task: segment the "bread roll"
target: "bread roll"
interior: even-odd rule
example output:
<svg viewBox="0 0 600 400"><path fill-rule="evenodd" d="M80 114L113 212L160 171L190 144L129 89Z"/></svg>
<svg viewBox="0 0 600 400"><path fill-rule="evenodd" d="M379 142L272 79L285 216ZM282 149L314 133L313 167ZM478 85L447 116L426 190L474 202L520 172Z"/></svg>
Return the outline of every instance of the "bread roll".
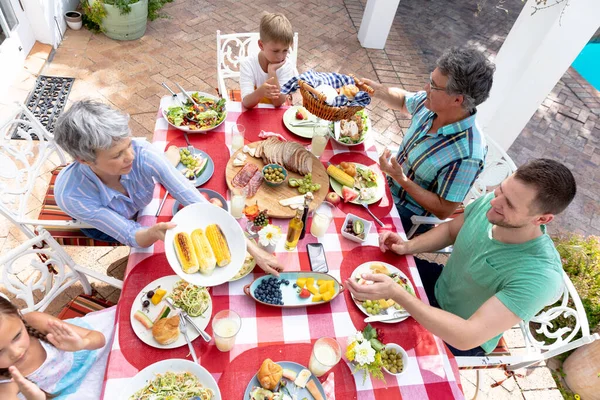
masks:
<svg viewBox="0 0 600 400"><path fill-rule="evenodd" d="M353 100L356 95L359 91L358 87L354 85L345 85L340 88L340 94L342 94L346 96L349 100Z"/></svg>
<svg viewBox="0 0 600 400"><path fill-rule="evenodd" d="M263 388L270 390L274 390L281 379L283 375L283 368L271 360L267 358L263 362L257 374L258 381Z"/></svg>
<svg viewBox="0 0 600 400"><path fill-rule="evenodd" d="M170 344L176 341L179 336L180 332L179 325L179 315L174 316L169 318L163 318L156 322L152 328L152 334L154 338L159 344L166 345Z"/></svg>

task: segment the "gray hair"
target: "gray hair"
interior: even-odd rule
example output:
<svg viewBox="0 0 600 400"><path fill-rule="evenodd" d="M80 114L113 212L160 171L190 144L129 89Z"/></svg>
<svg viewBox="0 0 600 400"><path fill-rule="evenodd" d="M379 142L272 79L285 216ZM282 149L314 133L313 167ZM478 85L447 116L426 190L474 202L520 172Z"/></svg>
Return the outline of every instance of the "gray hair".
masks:
<svg viewBox="0 0 600 400"><path fill-rule="evenodd" d="M74 158L89 162L96 161L96 150L106 150L112 147L114 143L130 136L131 132L128 125L129 116L100 102L92 100L75 101L68 111L61 115L56 124L55 131L55 139L58 145Z"/></svg>
<svg viewBox="0 0 600 400"><path fill-rule="evenodd" d="M463 106L466 110L471 111L488 98L493 82L493 76L495 69L495 65L487 59L483 53L473 48L467 47L460 48L456 47L452 47L444 52L442 56L436 62L438 68L448 79L446 90L449 94L464 95Z"/></svg>

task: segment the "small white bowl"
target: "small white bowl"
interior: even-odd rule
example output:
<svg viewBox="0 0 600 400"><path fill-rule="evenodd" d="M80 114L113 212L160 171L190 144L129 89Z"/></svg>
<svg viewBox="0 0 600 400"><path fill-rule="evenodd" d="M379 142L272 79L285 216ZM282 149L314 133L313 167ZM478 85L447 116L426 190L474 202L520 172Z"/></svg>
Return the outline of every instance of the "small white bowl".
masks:
<svg viewBox="0 0 600 400"><path fill-rule="evenodd" d="M396 350L396 354L401 354L402 356L403 368L401 372L397 373L393 373L384 367L383 368L385 371L391 375L399 376L404 374L408 367L409 358L406 352L402 347L397 344L393 343L388 343L387 345L386 343L384 349L394 349Z"/></svg>
<svg viewBox="0 0 600 400"><path fill-rule="evenodd" d="M367 235L370 231L372 226L371 222L363 219L353 214L349 213L347 215L341 230L341 235L345 238L355 242L361 243L365 241ZM345 232L345 228L349 220L359 220L363 222L364 226L365 238L361 239L355 235Z"/></svg>

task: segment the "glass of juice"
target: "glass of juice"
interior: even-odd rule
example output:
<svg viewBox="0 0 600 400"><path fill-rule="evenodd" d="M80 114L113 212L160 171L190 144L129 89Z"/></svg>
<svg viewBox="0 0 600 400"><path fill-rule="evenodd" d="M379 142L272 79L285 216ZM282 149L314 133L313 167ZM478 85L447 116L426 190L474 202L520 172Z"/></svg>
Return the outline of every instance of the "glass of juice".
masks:
<svg viewBox="0 0 600 400"><path fill-rule="evenodd" d="M213 333L216 345L219 350L223 352L231 351L235 343L236 337L241 328L241 318L234 310L222 310L213 317L212 323Z"/></svg>
<svg viewBox="0 0 600 400"><path fill-rule="evenodd" d="M234 218L239 219L243 217L243 211L245 207L246 200L246 196L245 192L241 191L232 192L231 202L231 206L230 213Z"/></svg>
<svg viewBox="0 0 600 400"><path fill-rule="evenodd" d="M318 159L324 151L328 141L328 126L323 124L323 121L319 118L313 128L313 135L311 141L311 151Z"/></svg>
<svg viewBox="0 0 600 400"><path fill-rule="evenodd" d="M232 153L233 153L240 149L244 146L244 142L245 128L242 124L236 124L232 126L231 136L232 134L231 145Z"/></svg>
<svg viewBox="0 0 600 400"><path fill-rule="evenodd" d="M314 376L321 377L337 364L341 358L341 345L334 339L325 337L317 340L314 344L309 363L309 369Z"/></svg>
<svg viewBox="0 0 600 400"><path fill-rule="evenodd" d="M311 224L310 233L314 236L318 238L323 237L327 231L332 221L333 217L332 218L330 207L324 207L324 203L318 207L313 216Z"/></svg>

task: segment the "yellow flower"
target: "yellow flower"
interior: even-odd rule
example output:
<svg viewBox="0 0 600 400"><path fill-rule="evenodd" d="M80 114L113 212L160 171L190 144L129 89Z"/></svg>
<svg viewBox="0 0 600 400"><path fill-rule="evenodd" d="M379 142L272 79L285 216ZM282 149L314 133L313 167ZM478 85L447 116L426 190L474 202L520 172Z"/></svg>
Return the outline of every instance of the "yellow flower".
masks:
<svg viewBox="0 0 600 400"><path fill-rule="evenodd" d="M348 360L352 362L354 360L355 354L354 348L355 348L357 343L358 342L354 341L349 345L348 346L346 352L346 356Z"/></svg>

